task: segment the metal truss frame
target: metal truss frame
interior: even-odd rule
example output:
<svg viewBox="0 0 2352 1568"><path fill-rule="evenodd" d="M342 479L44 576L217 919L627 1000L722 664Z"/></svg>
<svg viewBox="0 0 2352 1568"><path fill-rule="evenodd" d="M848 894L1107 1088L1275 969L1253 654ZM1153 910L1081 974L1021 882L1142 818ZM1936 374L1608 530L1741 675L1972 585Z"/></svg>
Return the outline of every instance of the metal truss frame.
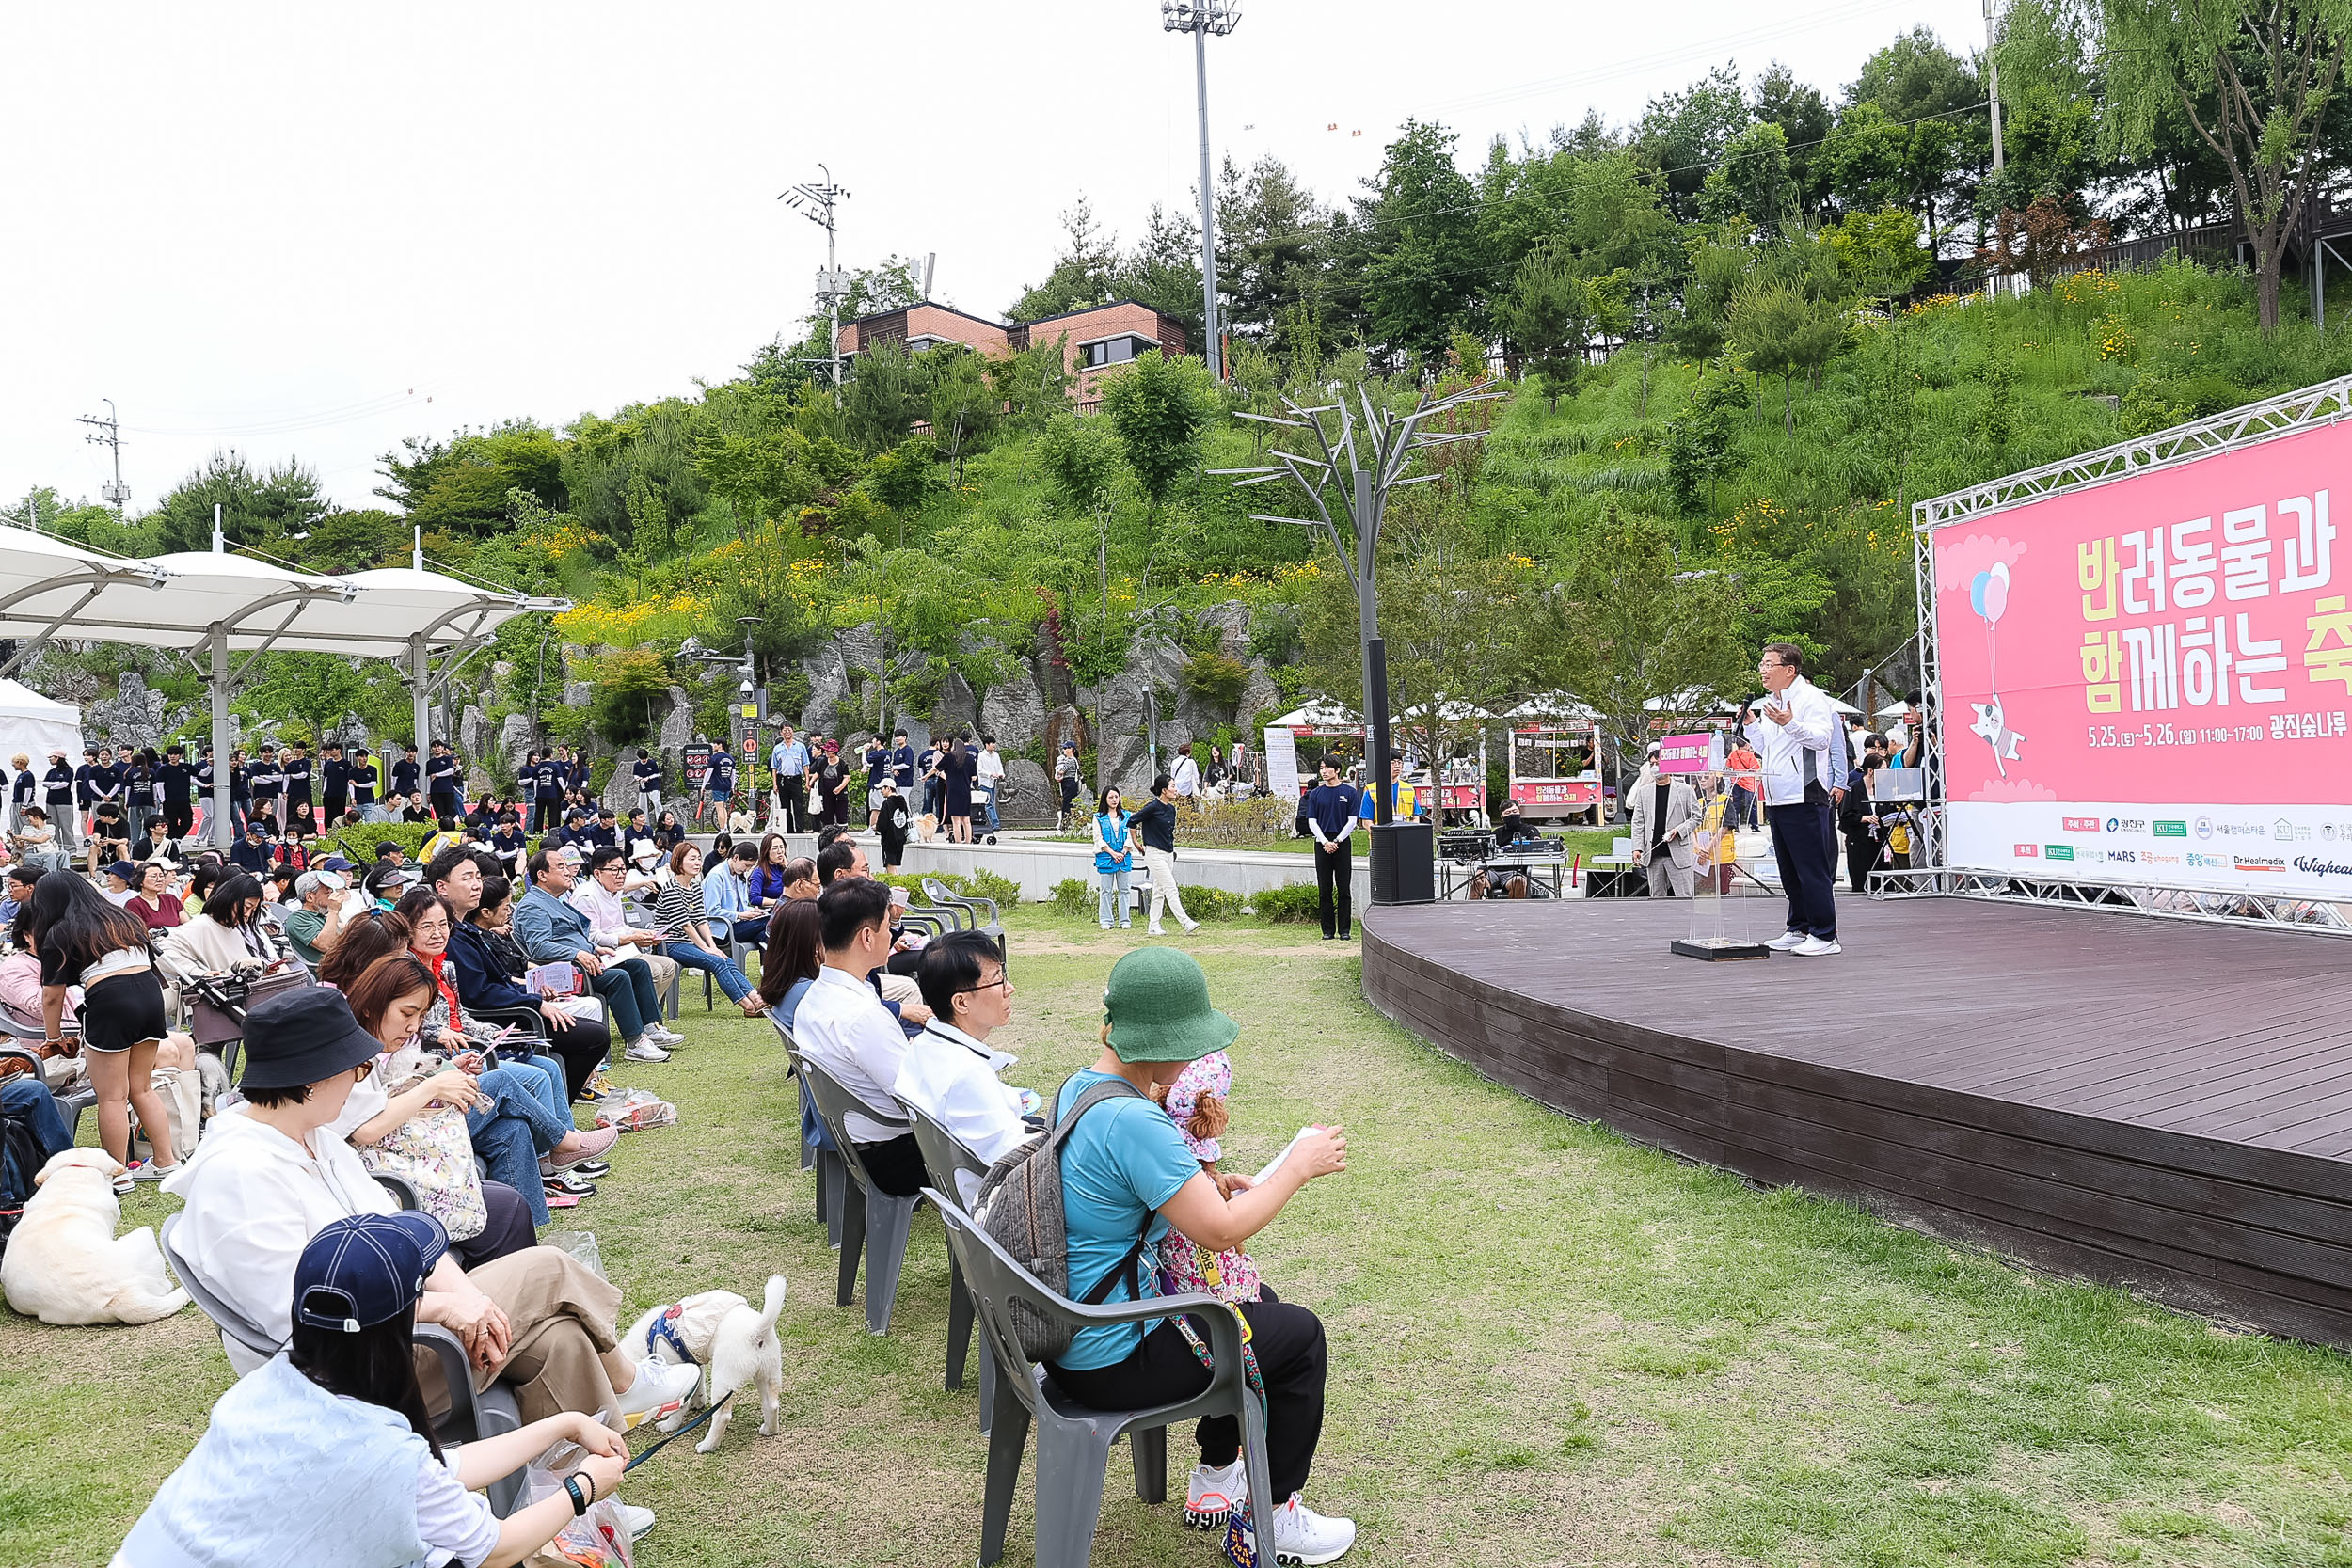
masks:
<svg viewBox="0 0 2352 1568"><path fill-rule="evenodd" d="M1934 623L1933 533L1940 529L2031 501L2187 463L2352 418L2352 376L2339 378L2140 437L1914 503L1915 582L1918 610L1920 687L1937 698L1930 708L1938 752L1945 752L1947 735ZM2246 892L2217 892L1944 864L1943 800L1935 799L1922 814L1929 864L1919 869L1881 871L1872 874L1872 897L1957 896L1988 901L2106 910L2164 918L2352 936L2352 905Z"/></svg>
<svg viewBox="0 0 2352 1568"><path fill-rule="evenodd" d="M1914 528L1923 540L1927 531L1987 512L2110 481L2178 465L2352 417L2352 377L2342 377L2201 420L1913 504Z"/></svg>
<svg viewBox="0 0 2352 1568"><path fill-rule="evenodd" d="M1994 902L2089 909L2176 920L2290 929L2314 934L2352 936L2352 918L2344 905L2328 901L2249 893L2200 890L1963 867L1932 866L1915 869L1881 870L1871 875L1872 898L1958 897Z"/></svg>

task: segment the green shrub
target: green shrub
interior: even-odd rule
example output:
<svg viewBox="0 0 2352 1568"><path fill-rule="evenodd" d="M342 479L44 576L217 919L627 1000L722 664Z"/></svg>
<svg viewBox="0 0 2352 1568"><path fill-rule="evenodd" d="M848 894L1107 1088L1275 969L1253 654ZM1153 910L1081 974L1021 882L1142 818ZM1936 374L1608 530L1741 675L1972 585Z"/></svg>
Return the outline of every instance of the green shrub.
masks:
<svg viewBox="0 0 2352 1568"><path fill-rule="evenodd" d="M1240 698L1248 675L1248 666L1217 651L1197 653L1187 662L1182 678L1188 692L1203 705L1219 711L1230 712Z"/></svg>
<svg viewBox="0 0 2352 1568"><path fill-rule="evenodd" d="M1313 883L1294 883L1260 891L1250 895L1251 911L1260 918L1275 923L1319 923L1320 917L1317 891Z"/></svg>
<svg viewBox="0 0 2352 1568"><path fill-rule="evenodd" d="M1242 895L1227 890L1206 885L1184 888L1183 894L1185 910L1193 918L1204 921L1240 918L1246 911L1246 901Z"/></svg>
<svg viewBox="0 0 2352 1568"><path fill-rule="evenodd" d="M1098 902L1096 888L1092 882L1077 878L1068 878L1056 884L1051 893L1051 901L1057 911L1071 915L1083 915L1096 910Z"/></svg>
<svg viewBox="0 0 2352 1568"><path fill-rule="evenodd" d="M1022 901L1022 888L1016 880L986 868L977 868L965 878L965 892L971 896L987 898L995 902L1001 911L1009 909Z"/></svg>
<svg viewBox="0 0 2352 1568"><path fill-rule="evenodd" d="M382 842L399 845L412 863L421 861L422 846L441 830L432 824L384 823L367 824L327 834L313 842L329 845L328 853L342 853L363 870L375 864L375 846ZM528 837L528 852L536 850L540 841L537 835Z"/></svg>

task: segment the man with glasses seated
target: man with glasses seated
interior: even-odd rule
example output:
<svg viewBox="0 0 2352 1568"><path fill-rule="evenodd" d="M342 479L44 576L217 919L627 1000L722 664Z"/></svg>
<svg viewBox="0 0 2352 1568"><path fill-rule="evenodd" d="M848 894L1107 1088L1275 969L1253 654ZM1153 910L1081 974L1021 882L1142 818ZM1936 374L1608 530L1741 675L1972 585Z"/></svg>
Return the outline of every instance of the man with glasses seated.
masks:
<svg viewBox="0 0 2352 1568"><path fill-rule="evenodd" d="M630 952L649 968L656 990L665 994L677 974L678 963L658 951L664 936L658 930L629 926L623 895L628 873L626 855L619 847L600 847L587 854L586 869L564 896L566 902L586 918L591 934L599 947ZM663 1027L656 1039L672 1033Z"/></svg>
<svg viewBox="0 0 2352 1568"><path fill-rule="evenodd" d="M892 1088L898 1100L935 1119L969 1149L990 1164L1041 1131L1042 1101L1035 1093L1007 1085L997 1076L1018 1059L988 1046L988 1036L1009 1022L1013 987L1006 975L1001 951L992 938L978 931L958 931L927 944L915 976L931 1017L909 1040ZM967 1206L977 1198L978 1178L960 1172L961 1196Z"/></svg>

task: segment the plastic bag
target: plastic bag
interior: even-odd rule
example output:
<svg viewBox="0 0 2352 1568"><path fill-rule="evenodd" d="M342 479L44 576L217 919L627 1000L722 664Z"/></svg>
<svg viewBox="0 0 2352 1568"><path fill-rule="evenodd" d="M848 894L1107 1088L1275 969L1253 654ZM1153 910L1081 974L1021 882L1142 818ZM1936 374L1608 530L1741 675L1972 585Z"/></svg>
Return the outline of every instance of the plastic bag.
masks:
<svg viewBox="0 0 2352 1568"><path fill-rule="evenodd" d="M590 1232L548 1231L541 1237L538 1244L555 1248L568 1253L600 1278L606 1277L601 1262L600 1251L596 1236Z"/></svg>
<svg viewBox="0 0 2352 1568"><path fill-rule="evenodd" d="M527 1561L542 1568L632 1568L632 1548L628 1528L621 1516L614 1497L602 1497L583 1514L568 1521L549 1543L536 1551ZM579 1468L582 1453L577 1446L564 1442L552 1448L527 1468L527 1487L531 1503L564 1492L564 1478Z"/></svg>
<svg viewBox="0 0 2352 1568"><path fill-rule="evenodd" d="M635 1088L597 1102L596 1112L596 1126L617 1128L624 1132L675 1124L677 1119L675 1107L645 1089Z"/></svg>

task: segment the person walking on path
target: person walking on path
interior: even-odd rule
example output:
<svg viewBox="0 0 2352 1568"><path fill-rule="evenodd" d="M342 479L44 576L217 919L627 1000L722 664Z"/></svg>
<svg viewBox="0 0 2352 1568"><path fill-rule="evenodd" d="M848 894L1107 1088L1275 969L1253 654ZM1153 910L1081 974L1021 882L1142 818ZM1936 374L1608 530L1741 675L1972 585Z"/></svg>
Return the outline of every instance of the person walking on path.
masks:
<svg viewBox="0 0 2352 1568"><path fill-rule="evenodd" d="M1060 808L1057 825L1059 832L1071 832L1076 825L1075 808L1081 790L1079 758L1075 742L1064 742L1055 765L1054 777L1059 793Z"/></svg>
<svg viewBox="0 0 2352 1568"><path fill-rule="evenodd" d="M1352 838L1361 793L1342 780L1337 762L1327 758L1321 766L1321 783L1302 798L1296 821L1301 832L1312 834L1316 842L1313 857L1320 921L1324 940L1348 940L1352 935Z"/></svg>
<svg viewBox="0 0 2352 1568"><path fill-rule="evenodd" d="M1177 884L1174 836L1177 794L1170 775L1161 774L1153 780L1152 801L1134 813L1129 823L1142 845L1152 893L1148 934L1163 936L1162 908L1172 907L1178 921L1186 933L1196 929L1199 923L1186 913Z"/></svg>
<svg viewBox="0 0 2352 1568"><path fill-rule="evenodd" d="M793 725L782 724L777 741L771 751L771 765L775 783L776 818L772 830L782 832L803 832L808 813L807 784L812 762L810 748L797 737Z"/></svg>
<svg viewBox="0 0 2352 1568"><path fill-rule="evenodd" d="M1843 787L1847 777L1845 728L1829 696L1803 676L1803 651L1790 643L1775 642L1764 647L1757 672L1769 696L1754 707L1749 730L1760 754L1762 796L1781 879L1788 902L1788 931L1765 945L1807 957L1839 953L1834 897L1836 848L1833 792Z"/></svg>

